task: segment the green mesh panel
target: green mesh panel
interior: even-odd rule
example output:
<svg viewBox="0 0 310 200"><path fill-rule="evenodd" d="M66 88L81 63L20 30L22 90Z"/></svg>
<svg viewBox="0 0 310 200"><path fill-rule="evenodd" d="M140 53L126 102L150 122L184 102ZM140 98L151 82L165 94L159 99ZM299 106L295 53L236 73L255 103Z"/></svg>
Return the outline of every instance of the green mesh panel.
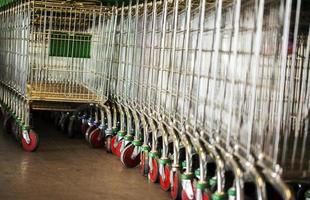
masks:
<svg viewBox="0 0 310 200"><path fill-rule="evenodd" d="M0 0L0 7L3 7L11 3L13 3L17 1L18 0Z"/></svg>
<svg viewBox="0 0 310 200"><path fill-rule="evenodd" d="M68 33L54 32L51 34L51 38L49 54L51 56L63 57L84 58L90 58L91 40L91 35L87 34L81 34L69 35Z"/></svg>

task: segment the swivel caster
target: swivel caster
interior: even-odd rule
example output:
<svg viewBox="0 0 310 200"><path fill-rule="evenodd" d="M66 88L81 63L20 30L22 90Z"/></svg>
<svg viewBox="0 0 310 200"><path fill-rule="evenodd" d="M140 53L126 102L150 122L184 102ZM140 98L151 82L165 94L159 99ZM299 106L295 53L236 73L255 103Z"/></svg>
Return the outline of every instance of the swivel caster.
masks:
<svg viewBox="0 0 310 200"><path fill-rule="evenodd" d="M125 134L122 132L118 132L118 134L112 137L111 142L111 149L112 153L119 157L121 156L121 154L120 150L122 146L123 140L123 138ZM122 138L119 138L120 137Z"/></svg>
<svg viewBox="0 0 310 200"><path fill-rule="evenodd" d="M100 129L98 128L95 129L90 133L89 137L89 141L90 145L94 148L99 148L104 146L104 137L103 137Z"/></svg>
<svg viewBox="0 0 310 200"><path fill-rule="evenodd" d="M168 191L170 188L170 173L171 169L170 165L165 161L171 161L169 160L161 160L160 158L159 162L162 166L163 169L160 171L162 171L159 177L159 182L161 189L165 190L163 191Z"/></svg>
<svg viewBox="0 0 310 200"><path fill-rule="evenodd" d="M137 166L140 162L140 157L138 152L137 151L137 147L132 144L129 144L121 153L121 161L124 166L128 168L132 168Z"/></svg>
<svg viewBox="0 0 310 200"><path fill-rule="evenodd" d="M142 152L140 154L140 171L141 175L146 176L148 175L149 171L149 158L148 154L151 148L149 146L145 145L143 145L142 148Z"/></svg>
<svg viewBox="0 0 310 200"><path fill-rule="evenodd" d="M22 146L24 150L28 152L32 152L36 150L38 148L39 144L39 138L37 134L32 130L30 130L27 135L27 133L22 133L21 138Z"/></svg>
<svg viewBox="0 0 310 200"><path fill-rule="evenodd" d="M85 133L85 139L89 144L90 142L89 137L92 132L97 128L95 125L91 125L93 126L89 126Z"/></svg>
<svg viewBox="0 0 310 200"><path fill-rule="evenodd" d="M152 150L149 154L149 160L150 158L149 163L149 171L148 176L150 181L154 183L157 183L159 180L159 166L157 160L158 156L159 156L157 152L152 152Z"/></svg>
<svg viewBox="0 0 310 200"><path fill-rule="evenodd" d="M175 200L181 200L182 196L181 198L182 190L182 183L180 177L180 173L179 168L178 170L177 168L175 172L172 172L172 182L170 194L172 199Z"/></svg>

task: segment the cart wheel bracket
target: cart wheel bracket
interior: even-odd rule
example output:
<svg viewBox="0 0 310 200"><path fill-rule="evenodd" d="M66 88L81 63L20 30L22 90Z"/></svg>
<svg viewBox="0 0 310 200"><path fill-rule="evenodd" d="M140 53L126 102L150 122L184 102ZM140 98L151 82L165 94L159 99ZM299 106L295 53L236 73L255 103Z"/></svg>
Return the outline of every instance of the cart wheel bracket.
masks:
<svg viewBox="0 0 310 200"><path fill-rule="evenodd" d="M22 131L22 136L25 140L27 144L30 144L31 142L29 135L28 128L27 126L23 126Z"/></svg>
<svg viewBox="0 0 310 200"><path fill-rule="evenodd" d="M189 198L189 199L193 199L194 195L194 190L193 192L192 184L191 180L187 179L182 179L182 188L184 188L184 190Z"/></svg>

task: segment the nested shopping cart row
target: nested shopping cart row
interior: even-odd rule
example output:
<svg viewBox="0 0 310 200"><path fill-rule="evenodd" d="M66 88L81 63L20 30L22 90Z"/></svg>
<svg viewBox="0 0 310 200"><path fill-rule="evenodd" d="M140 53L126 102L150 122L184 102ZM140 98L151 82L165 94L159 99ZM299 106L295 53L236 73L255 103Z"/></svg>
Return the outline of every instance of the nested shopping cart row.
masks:
<svg viewBox="0 0 310 200"><path fill-rule="evenodd" d="M78 133L84 134L87 141L94 147L106 146L107 150L119 156L126 167L134 167L140 164L142 174L147 175L152 182L159 182L163 190L170 190L173 199L269 199L277 198L288 199L308 198L309 180L309 131L310 83L309 79L310 25L305 16L309 8L306 1L255 0L251 1L231 0L199 0L150 1L144 0L110 7L78 2L46 1L30 1L3 8L1 20L1 89L2 107L5 111L6 121L7 130L22 126L24 131L14 130L26 146L33 140L28 132L30 110L42 110L65 111L52 114L55 122L71 137Z"/></svg>

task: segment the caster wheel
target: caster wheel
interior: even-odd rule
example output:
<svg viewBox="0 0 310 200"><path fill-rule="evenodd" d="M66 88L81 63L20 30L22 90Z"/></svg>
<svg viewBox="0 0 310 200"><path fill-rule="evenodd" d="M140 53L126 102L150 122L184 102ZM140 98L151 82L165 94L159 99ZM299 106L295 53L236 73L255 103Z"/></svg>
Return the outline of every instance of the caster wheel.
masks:
<svg viewBox="0 0 310 200"><path fill-rule="evenodd" d="M170 188L170 168L168 164L167 163L164 167L164 172L165 178L160 175L159 180L160 186L164 191L168 191Z"/></svg>
<svg viewBox="0 0 310 200"><path fill-rule="evenodd" d="M141 159L140 166L140 172L143 176L147 176L147 175L149 172L148 157L147 152L143 151L140 154L140 161Z"/></svg>
<svg viewBox="0 0 310 200"><path fill-rule="evenodd" d="M191 197L189 197L185 191L186 190L182 190L181 197L182 195L182 200L194 200L195 198L194 193L195 195L195 191L193 189L193 196Z"/></svg>
<svg viewBox="0 0 310 200"><path fill-rule="evenodd" d="M107 153L111 153L112 152L111 148L111 144L112 136L110 135L106 137L105 140L105 145L106 151Z"/></svg>
<svg viewBox="0 0 310 200"><path fill-rule="evenodd" d="M211 194L209 193L205 193L207 192L202 191L202 200L212 200Z"/></svg>
<svg viewBox="0 0 310 200"><path fill-rule="evenodd" d="M101 134L101 130L98 128L95 129L90 133L89 138L90 145L94 148L99 148L103 146L104 144L104 139Z"/></svg>
<svg viewBox="0 0 310 200"><path fill-rule="evenodd" d="M128 168L132 168L137 166L140 162L140 155L138 154L133 157L134 149L135 151L135 146L131 144L130 143L121 153L121 161L124 166Z"/></svg>
<svg viewBox="0 0 310 200"><path fill-rule="evenodd" d="M95 126L89 126L85 133L85 139L89 144L90 142L89 137L92 132L98 127Z"/></svg>
<svg viewBox="0 0 310 200"><path fill-rule="evenodd" d="M122 144L123 140L117 142L117 135L116 135L112 137L111 142L111 149L112 153L119 157L121 156L121 152L120 151Z"/></svg>
<svg viewBox="0 0 310 200"><path fill-rule="evenodd" d="M154 183L157 183L159 178L159 170L157 160L155 157L152 157L150 158L153 166L152 168L150 167L148 176L149 176L150 181Z"/></svg>
<svg viewBox="0 0 310 200"><path fill-rule="evenodd" d="M120 159L121 155L121 148L123 141L124 140L122 140L118 142L116 149L116 153L117 157L119 157Z"/></svg>
<svg viewBox="0 0 310 200"><path fill-rule="evenodd" d="M111 148L111 152L115 155L116 155L116 149L115 145L116 141L117 137L116 139L117 136L116 135L112 137L111 140L111 145L110 143Z"/></svg>
<svg viewBox="0 0 310 200"><path fill-rule="evenodd" d="M182 200L191 200L193 199L189 199L185 191L183 189L181 195L182 196Z"/></svg>
<svg viewBox="0 0 310 200"><path fill-rule="evenodd" d="M182 184L180 178L180 173L178 169L176 172L173 172L173 187L172 185L170 194L172 199L175 200L181 200L182 196L181 198L182 188Z"/></svg>
<svg viewBox="0 0 310 200"><path fill-rule="evenodd" d="M28 134L29 134L29 137L31 141L28 145L23 137L21 138L22 142L22 146L24 150L28 152L32 152L36 150L38 148L39 144L39 138L37 134L32 130L30 130Z"/></svg>

